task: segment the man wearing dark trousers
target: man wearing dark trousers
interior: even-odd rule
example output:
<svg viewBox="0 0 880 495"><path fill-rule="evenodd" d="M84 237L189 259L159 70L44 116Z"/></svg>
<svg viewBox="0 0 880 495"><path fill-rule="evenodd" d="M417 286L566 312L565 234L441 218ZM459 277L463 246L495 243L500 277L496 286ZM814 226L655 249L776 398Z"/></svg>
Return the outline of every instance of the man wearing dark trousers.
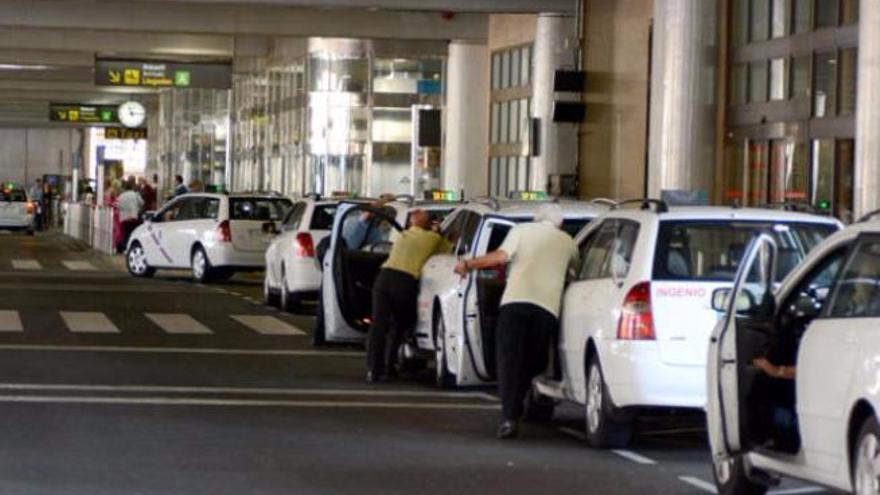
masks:
<svg viewBox="0 0 880 495"><path fill-rule="evenodd" d="M430 216L423 210L414 210L410 216L410 228L403 232L394 243L388 259L383 266L373 286L372 321L367 343L367 382L375 382L385 377L392 377L397 374L395 368L397 350L405 335L412 331L417 319L417 299L419 288L419 278L425 262L436 253L449 252L452 246L446 239L430 229Z"/></svg>
<svg viewBox="0 0 880 495"><path fill-rule="evenodd" d="M512 229L499 249L480 257L460 262L456 267L456 272L463 276L471 271L509 264L508 282L502 298L496 338L497 370L502 407L502 418L497 434L502 440L518 436L519 420L523 413L523 404L533 379L547 368L551 343L558 332L561 300L568 270L576 266L578 259L578 249L571 237L561 230L563 216L560 207L554 203L540 206L534 222L517 225Z"/></svg>

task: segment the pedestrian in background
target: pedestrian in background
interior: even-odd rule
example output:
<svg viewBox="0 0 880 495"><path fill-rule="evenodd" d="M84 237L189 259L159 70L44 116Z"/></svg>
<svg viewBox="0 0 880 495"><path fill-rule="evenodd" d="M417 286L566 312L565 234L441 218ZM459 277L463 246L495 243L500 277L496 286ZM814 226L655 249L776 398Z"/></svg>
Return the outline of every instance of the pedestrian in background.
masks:
<svg viewBox="0 0 880 495"><path fill-rule="evenodd" d="M459 262L454 271L463 276L471 271L507 265L509 274L502 299L496 337L497 361L497 372L502 403L502 419L497 432L499 438L505 439L517 437L525 399L533 379L547 368L552 344L559 330L558 318L562 295L569 269L577 266L579 253L573 239L561 229L563 216L561 208L554 203L540 206L533 222L521 224L513 227L499 249L483 256Z"/></svg>
<svg viewBox="0 0 880 495"><path fill-rule="evenodd" d="M31 187L28 192L28 197L36 206L34 213L34 223L37 231L43 231L44 221L44 210L45 206L44 201L44 190L42 180L41 178L37 178Z"/></svg>
<svg viewBox="0 0 880 495"><path fill-rule="evenodd" d="M186 185L182 176L177 174L175 177L175 187L173 191L172 197L179 196L187 193L188 189Z"/></svg>
<svg viewBox="0 0 880 495"><path fill-rule="evenodd" d="M144 212L149 211L155 211L157 208L157 195L156 188L150 184L147 178L141 177L138 181L138 189L144 204L143 207Z"/></svg>
<svg viewBox="0 0 880 495"><path fill-rule="evenodd" d="M393 378L396 374L396 361L398 348L405 337L412 332L417 320L417 299L419 288L419 280L424 263L434 254L452 251L452 245L436 232L430 230L431 221L427 212L423 210L416 210L411 213L410 228L400 234L392 248L388 259L383 265L373 287L372 316L372 324L369 332L367 346L367 382L375 382L386 376Z"/></svg>
<svg viewBox="0 0 880 495"><path fill-rule="evenodd" d="M133 180L127 180L123 186L124 190L117 200L117 207L119 214L119 219L121 228L121 232L116 247L118 253L124 253L131 234L140 223L140 215L144 205L144 201L135 189L135 185Z"/></svg>

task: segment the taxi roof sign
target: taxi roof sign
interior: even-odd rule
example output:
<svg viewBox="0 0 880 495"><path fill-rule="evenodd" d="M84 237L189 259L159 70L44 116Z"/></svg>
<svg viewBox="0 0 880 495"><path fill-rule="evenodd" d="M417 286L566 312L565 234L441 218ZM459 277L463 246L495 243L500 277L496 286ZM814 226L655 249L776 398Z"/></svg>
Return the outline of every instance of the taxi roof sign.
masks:
<svg viewBox="0 0 880 495"><path fill-rule="evenodd" d="M545 201L549 199L548 194L544 191L511 191L508 195L508 199L513 199L527 201Z"/></svg>
<svg viewBox="0 0 880 495"><path fill-rule="evenodd" d="M425 199L429 200L438 201L448 201L453 202L458 200L456 192L452 190L430 190L425 192Z"/></svg>

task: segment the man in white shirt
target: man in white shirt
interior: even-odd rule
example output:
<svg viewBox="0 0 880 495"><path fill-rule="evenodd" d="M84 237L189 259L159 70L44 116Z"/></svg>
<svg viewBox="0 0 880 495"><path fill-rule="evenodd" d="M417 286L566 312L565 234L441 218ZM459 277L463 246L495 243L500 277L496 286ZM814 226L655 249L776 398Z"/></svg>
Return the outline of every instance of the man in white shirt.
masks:
<svg viewBox="0 0 880 495"><path fill-rule="evenodd" d="M124 192L117 198L117 207L119 214L119 218L123 234L121 238L120 243L117 247L117 252L121 253L125 252L130 236L134 230L140 223L140 214L144 205L144 201L138 192L134 190L134 185L132 181L126 181L124 184Z"/></svg>
<svg viewBox="0 0 880 495"><path fill-rule="evenodd" d="M518 422L523 413L523 404L533 378L547 369L550 347L559 328L559 312L568 270L577 266L579 254L574 240L561 229L563 218L562 209L554 203L540 206L533 222L517 225L512 229L499 249L480 257L460 262L454 270L463 276L468 272L507 264L509 273L501 304L496 340L499 391L502 402L502 418L497 434L502 440L518 436Z"/></svg>

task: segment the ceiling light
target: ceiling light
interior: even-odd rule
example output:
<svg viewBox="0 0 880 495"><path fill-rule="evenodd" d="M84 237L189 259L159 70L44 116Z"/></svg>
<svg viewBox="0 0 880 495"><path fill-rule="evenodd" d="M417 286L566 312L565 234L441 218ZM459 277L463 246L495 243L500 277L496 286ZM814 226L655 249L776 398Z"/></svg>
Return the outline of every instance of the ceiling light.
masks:
<svg viewBox="0 0 880 495"><path fill-rule="evenodd" d="M4 64L0 63L0 70L32 70L37 71L48 70L52 68L52 67L46 65L24 64Z"/></svg>

